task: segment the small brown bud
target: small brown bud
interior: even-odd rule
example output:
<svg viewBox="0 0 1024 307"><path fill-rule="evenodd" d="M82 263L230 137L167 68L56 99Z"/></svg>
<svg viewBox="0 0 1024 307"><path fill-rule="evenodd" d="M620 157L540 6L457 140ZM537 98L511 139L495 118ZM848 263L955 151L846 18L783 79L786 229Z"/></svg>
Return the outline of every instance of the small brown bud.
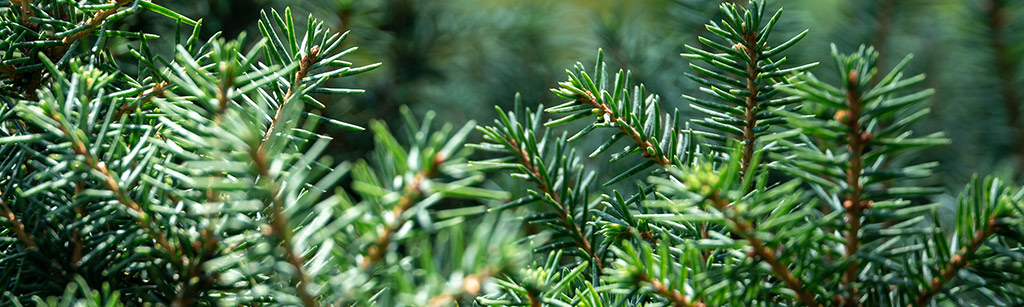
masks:
<svg viewBox="0 0 1024 307"><path fill-rule="evenodd" d="M443 163L447 160L447 157L444 155L440 153L439 153L435 155L433 161L434 165L439 165Z"/></svg>
<svg viewBox="0 0 1024 307"><path fill-rule="evenodd" d="M839 295L835 295L833 298L833 301L835 305L839 305L844 301L843 297Z"/></svg>
<svg viewBox="0 0 1024 307"><path fill-rule="evenodd" d="M312 46L309 53L311 57L315 57L318 55L319 51L319 46L317 45L313 45L315 46Z"/></svg>
<svg viewBox="0 0 1024 307"><path fill-rule="evenodd" d="M474 295L479 294L481 287L480 281L477 276L471 276L464 281L463 286L463 290L467 293Z"/></svg>
<svg viewBox="0 0 1024 307"><path fill-rule="evenodd" d="M951 258L951 262L955 263L959 263L963 261L965 259L960 255L956 255Z"/></svg>
<svg viewBox="0 0 1024 307"><path fill-rule="evenodd" d="M852 85L857 84L858 82L859 77L859 73L855 70L851 70L849 73L848 78L849 83Z"/></svg>
<svg viewBox="0 0 1024 307"><path fill-rule="evenodd" d="M656 239L653 233L654 232L647 231L649 232L644 232L640 233L641 237L644 239L653 243L656 243Z"/></svg>
<svg viewBox="0 0 1024 307"><path fill-rule="evenodd" d="M734 49L742 51L745 50L745 46L744 45L740 43L737 43L732 46L733 50Z"/></svg>
<svg viewBox="0 0 1024 307"><path fill-rule="evenodd" d="M834 118L837 121L844 124L848 124L849 123L852 116L851 112L848 110L840 110L835 113Z"/></svg>
<svg viewBox="0 0 1024 307"><path fill-rule="evenodd" d="M873 201L868 201L864 203L863 208L866 209L870 209L872 208L874 204Z"/></svg>
<svg viewBox="0 0 1024 307"><path fill-rule="evenodd" d="M849 200L845 200L847 201L844 201L843 206L846 210L848 210L852 209L853 205L853 202Z"/></svg>
<svg viewBox="0 0 1024 307"><path fill-rule="evenodd" d="M871 133L867 132L862 132L860 135L860 141L863 143L868 143L872 141L874 137L875 136Z"/></svg>

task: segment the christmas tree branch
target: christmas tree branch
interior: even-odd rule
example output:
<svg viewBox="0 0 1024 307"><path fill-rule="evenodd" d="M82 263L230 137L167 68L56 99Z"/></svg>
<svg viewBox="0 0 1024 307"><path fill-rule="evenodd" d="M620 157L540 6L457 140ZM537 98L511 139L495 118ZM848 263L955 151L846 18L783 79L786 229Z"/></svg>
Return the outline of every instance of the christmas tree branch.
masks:
<svg viewBox="0 0 1024 307"><path fill-rule="evenodd" d="M973 235L972 239L968 246L962 247L960 251L950 259L950 261L941 271L939 276L933 278L928 287L922 290L915 303L910 306L927 307L932 297L942 291L944 285L951 281L955 278L959 271L970 265L969 262L980 246L992 236L997 229L996 216L989 217L984 228L976 231Z"/></svg>
<svg viewBox="0 0 1024 307"><path fill-rule="evenodd" d="M108 9L97 11L96 14L74 29L82 29L61 39L61 44L59 45L43 49L43 54L50 59L60 59L64 57L74 42L91 34L95 28L101 25L107 18L115 13L122 7L134 2L130 0L113 0L109 2L115 5ZM36 92L43 84L43 72L39 71L26 78L28 81L27 87L24 92L25 98L29 100L37 100ZM28 19L32 16L31 0L20 0L21 16L23 23L31 23ZM13 75L14 70L0 69L6 74Z"/></svg>
<svg viewBox="0 0 1024 307"><path fill-rule="evenodd" d="M149 236L156 241L159 246L172 257L173 263L176 266L180 265L180 259L176 248L170 244L163 232L157 227L151 225L151 217L143 208L126 194L119 185L117 181L108 169L103 161L100 161L89 152L85 144L71 133L71 131L64 125L55 109L51 108L49 116L56 122L61 124L57 125L62 134L67 137L75 154L84 158L86 166L98 172L104 176L104 180L103 184L105 188L112 192L118 201L133 211L138 215L136 219L138 223Z"/></svg>
<svg viewBox="0 0 1024 307"><path fill-rule="evenodd" d="M751 247L751 254L761 259L769 264L774 275L781 280L782 280L786 287L794 291L801 302L808 306L820 306L817 303L813 294L804 288L802 281L792 273L788 266L780 262L776 255L774 250L769 247L765 246L765 242L755 235L756 231L755 227L751 223L736 216L736 214L727 214L726 218L733 223L736 231L748 241ZM734 211L734 207L731 206L729 201L721 197L716 192L707 198L715 208L721 212Z"/></svg>
<svg viewBox="0 0 1024 307"><path fill-rule="evenodd" d="M106 18L114 14L122 7L132 3L134 1L128 0L113 0L109 2L115 5L108 9L97 11L95 15L83 23L82 26L88 26L84 29L74 33L62 39L63 45L56 47L54 54L57 58L61 57L65 54L72 43L91 34L93 30L101 25ZM23 3L28 1L27 0L23 0Z"/></svg>
<svg viewBox="0 0 1024 307"><path fill-rule="evenodd" d="M436 175L436 171L439 165L445 162L445 158L438 155L434 159L434 163L418 172L411 183L405 187L405 190L392 210L395 219L393 223L386 225L380 233L377 242L369 247L360 265L364 270L368 269L378 262L383 259L392 240L391 237L405 222L400 220L402 215L416 203L419 199L423 197L423 192L420 186L423 181Z"/></svg>
<svg viewBox="0 0 1024 307"><path fill-rule="evenodd" d="M554 184L546 181L538 166L534 164L526 150L521 148L519 144L512 138L506 137L505 141L509 144L519 163L532 173L534 178L537 178L537 188L543 193L550 196L551 200L558 206L560 210L558 217L565 225L568 232L572 234L576 245L586 253L588 257L593 259L596 265L599 269L603 268L603 264L600 255L594 252L591 244L584 234L579 226L571 222L569 218L572 214L568 207L554 190Z"/></svg>
<svg viewBox="0 0 1024 307"><path fill-rule="evenodd" d="M604 116L608 116L611 122L615 123L619 130L623 133L636 144L638 145L644 157L650 158L661 167L666 167L672 165L672 160L664 154L664 152L655 148L656 144L644 139L637 127L629 125L629 121L627 117L618 116L612 111L611 107L598 101L594 94L589 90L583 95L577 95L577 100L581 103L587 104L599 110L598 117Z"/></svg>

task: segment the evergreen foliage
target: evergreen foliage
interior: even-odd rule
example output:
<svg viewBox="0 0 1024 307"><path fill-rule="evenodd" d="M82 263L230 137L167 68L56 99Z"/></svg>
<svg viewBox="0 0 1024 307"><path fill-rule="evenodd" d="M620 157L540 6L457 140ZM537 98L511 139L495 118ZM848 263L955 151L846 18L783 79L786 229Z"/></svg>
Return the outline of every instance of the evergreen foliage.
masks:
<svg viewBox="0 0 1024 307"><path fill-rule="evenodd" d="M771 36L783 15L757 0L720 4L720 16L684 55L694 72L684 75L700 87L681 97L701 115L690 119L678 110L663 112L661 100L623 68L612 73L600 50L592 71L578 62L551 92L566 102L552 107L530 106L517 94L510 112L500 107L493 125L435 123L434 111L417 117L407 108L399 108L400 123L369 121L366 129L325 113L330 97L364 93L337 83L380 67L350 63L355 47L344 47L348 32L334 32L317 18L295 19L290 9L262 11L254 40L202 36L202 23L147 0L83 1L13 0L0 9L0 101L0 305L94 306L143 305L462 306L849 306L1024 305L1024 189L995 178L974 176L956 201L954 219L943 219L935 195L944 191L930 184L937 163L915 158L922 150L950 144L943 133L914 135L915 123L930 113L925 104L935 91L921 88L925 76L908 74L909 56L887 71L879 67L879 52L868 46L846 55L833 45L828 67L838 78L817 78L816 63L792 65L786 56L808 31L778 41ZM325 152L335 136L321 133L320 125L371 136L373 149L363 160L339 162ZM167 37L118 29L121 18L146 10L176 22L177 32ZM588 159L621 166L622 172L586 166ZM152 50L153 40L173 40L174 50Z"/></svg>

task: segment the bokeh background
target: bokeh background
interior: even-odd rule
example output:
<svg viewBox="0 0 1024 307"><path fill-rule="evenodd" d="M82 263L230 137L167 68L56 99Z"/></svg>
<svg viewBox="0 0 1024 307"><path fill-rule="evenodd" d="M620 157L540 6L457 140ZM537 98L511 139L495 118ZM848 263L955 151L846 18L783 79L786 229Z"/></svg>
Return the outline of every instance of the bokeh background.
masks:
<svg viewBox="0 0 1024 307"><path fill-rule="evenodd" d="M560 0L200 0L192 1L167 1L164 5L188 16L205 19L204 38L222 30L224 37L233 38L244 32L255 33L261 8L292 8L294 15L310 15L323 20L336 31L352 31L346 44L360 48L350 60L357 64L384 63L378 70L340 81L344 86L367 89L366 94L336 99L328 103L327 115L365 126L371 118L398 124L399 106L406 105L419 115L434 110L439 120L459 125L471 119L487 123L495 118L494 105L512 106L514 93L521 92L527 106L550 105L563 102L547 90L565 78L564 69L579 61L593 66L597 49L602 47L611 66L631 70L635 78L662 97L663 109L677 108L684 114L693 114L680 95L684 93L697 96L697 85L684 77L690 63L680 56L685 44L696 45L698 35L708 36L702 24L718 18L718 0ZM1024 136L1021 132L1022 59L1024 54L1024 0L768 0L770 7L785 7L784 19L774 33L777 42L808 28L812 31L788 56L791 63L827 62L833 42L841 52L853 52L861 45L875 46L880 52L881 67L890 68L909 54L915 55L908 72L928 74L924 86L938 91L931 101L932 113L914 129L919 135L945 130L953 145L922 153L921 160L937 160L942 163L933 184L959 188L972 173L995 173L1007 179L1016 179L1024 153ZM336 137L332 154L343 160L362 157L372 144L369 133L327 132ZM129 27L159 34L174 33L174 23L148 12L128 22ZM813 69L816 74L835 81L829 64Z"/></svg>

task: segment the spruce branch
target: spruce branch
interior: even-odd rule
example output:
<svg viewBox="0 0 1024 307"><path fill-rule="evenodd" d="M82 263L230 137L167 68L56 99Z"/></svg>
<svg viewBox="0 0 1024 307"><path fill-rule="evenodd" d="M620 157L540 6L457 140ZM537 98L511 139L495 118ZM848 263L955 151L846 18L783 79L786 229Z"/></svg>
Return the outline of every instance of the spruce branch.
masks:
<svg viewBox="0 0 1024 307"><path fill-rule="evenodd" d="M57 47L51 52L52 58L62 58L74 42L91 34L95 28L99 27L108 17L118 12L120 8L132 3L132 0L110 0L110 4L113 4L113 7L97 11L94 15L79 26L80 30L62 39L63 44ZM23 4L30 1L28 0L23 0Z"/></svg>
<svg viewBox="0 0 1024 307"><path fill-rule="evenodd" d="M596 116L609 118L609 122L615 123L615 125L620 131L637 145L643 157L649 158L660 166L665 167L672 165L672 161L659 149L650 140L644 139L644 135L639 132L642 128L629 124L630 120L624 116L620 116L615 114L608 105L598 101L592 92L588 90L584 95L577 94L577 98L579 102L593 107L599 111ZM661 116L659 114L654 116Z"/></svg>
<svg viewBox="0 0 1024 307"><path fill-rule="evenodd" d="M608 68L604 60L604 51L599 49L593 74L586 72L582 63L577 63L572 70L567 70L568 80L560 83L558 88L551 89L556 95L571 101L544 109L548 113L572 113L564 117L551 119L543 124L547 127L553 127L588 118L594 121L567 139L572 142L600 128L615 128L616 132L588 156L593 158L610 149L614 143L622 139L629 139L633 144L610 156L612 162L634 154L647 158L647 162L635 166L605 183L606 186L624 180L653 166L663 168L679 163L684 163L688 155L694 150L688 133L679 127L680 117L678 110L669 115L662 113L658 95L647 94L645 86L631 84L631 72L620 70L614 75L613 81L606 76Z"/></svg>
<svg viewBox="0 0 1024 307"><path fill-rule="evenodd" d="M595 264L600 269L604 268L600 255L595 253L590 242L583 233L581 228L570 220L572 213L569 208L555 191L553 183L547 181L547 176L544 177L540 169L530 158L530 154L511 137L506 137L505 140L513 150L517 160L524 167L533 174L533 178L536 179L536 184L541 193L550 196L551 200L559 207L558 217L564 224L567 230L572 236L576 245L584 251L589 258L593 259Z"/></svg>
<svg viewBox="0 0 1024 307"><path fill-rule="evenodd" d="M941 271L939 276L933 278L926 288L923 289L914 303L909 306L925 307L929 305L931 298L943 290L943 286L953 280L961 270L969 266L977 251L998 229L997 219L997 215L992 215L987 219L987 223L980 229L976 231L968 245L961 248L956 255L954 255Z"/></svg>
<svg viewBox="0 0 1024 307"><path fill-rule="evenodd" d="M67 298L102 296L129 303L149 302L179 306L271 300L316 305L318 300L339 293L318 283L337 285L323 276L344 270L333 263L325 268L322 262L340 249L331 247L333 234L319 231L304 215L339 198L324 192L333 189L347 167L329 168L320 157L326 142L302 152L312 140L329 138L312 132L319 118L290 104L286 113L265 107L275 105L273 90L279 91L300 65L299 60L284 64L278 54L281 36L267 37L243 55L237 46L214 37L200 45L197 25L187 43L178 46L174 62L163 61L143 44L140 51L130 50L139 62L139 76L119 70L122 61L97 45L90 54L81 54L76 46L93 34L103 40L112 37L154 37L146 34L105 29L111 21L144 7L194 26L188 19L148 1L119 0L104 4L94 1L67 6L22 0L13 2L4 22L12 37L7 56L11 64L0 68L10 80L7 93L30 93L11 98L0 116L9 127L0 140L6 170L0 174L6 190L17 190L32 209L7 206L8 198L0 199L0 218L15 225L4 232L22 245L60 253L51 266L34 259L18 260L5 254L0 261L1 276L53 275L58 278L33 277L14 284L2 280L3 304L56 295L73 276L82 276L82 293L68 291ZM310 19L302 50L318 49L328 55L321 64L307 62L296 86L289 87L286 99L298 101L300 93L353 94L361 90L318 87L329 79L368 71L378 65L354 68L340 58L351 51L334 52L344 35L331 35L320 23ZM265 134L260 127L277 112L276 130L288 129L289 145L258 147ZM15 4L37 12L40 29L18 25ZM24 224L23 219L37 212L46 212L45 222ZM272 276L282 266L291 266L295 272L279 279ZM333 66L338 69L311 77L310 69ZM287 42L298 44L289 15ZM222 275L246 280L220 285ZM125 123L124 115L135 112L144 115ZM230 109L239 99L252 108ZM88 290L106 281L102 294ZM6 253L19 249L17 245L3 244ZM269 287L271 293L261 294L256 288ZM303 246L313 247L307 260ZM274 38L273 51L263 47ZM444 192L468 192L449 187ZM353 127L331 119L330 124ZM319 104L310 95L301 98ZM57 38L43 36L57 32Z"/></svg>
<svg viewBox="0 0 1024 307"><path fill-rule="evenodd" d="M600 269L605 265L603 258L584 228L591 216L586 201L590 182L593 178L593 171L586 176L574 149L568 148L566 136L552 137L550 128L541 130L540 124L543 107L535 113L527 109L523 112L521 97L517 94L515 98L515 112L505 113L500 107L496 107L501 119L494 121L499 127L477 127L484 135L485 143L477 144L474 148L500 153L503 157L490 160L470 162L476 169L514 170L513 176L536 184L536 188L528 190L529 195L509 202L490 211L503 210L535 202L540 202L551 207L556 212L533 215L525 219L529 223L538 222L560 235L566 235L534 250L538 251L568 249L593 262L594 267ZM545 163L544 159L549 159L550 163Z"/></svg>
<svg viewBox="0 0 1024 307"><path fill-rule="evenodd" d="M701 37L697 37L704 49L686 45L687 53L681 54L686 59L701 61L712 67L707 68L694 64L689 65L697 74L685 73L687 77L701 85L700 91L712 97L711 100L688 95L682 97L691 102L691 107L707 117L692 122L712 130L707 136L709 140L724 142L730 138L740 141L743 146L740 156L742 173L759 167L751 165L757 146L758 139L770 133L769 128L773 125L784 123L779 117L771 112L771 108L795 109L800 100L793 97L775 98L778 93L776 87L787 83L785 76L799 74L818 65L813 63L784 69L787 58L783 57L775 61L771 58L780 55L805 37L808 32L804 31L777 46L768 46L768 40L782 13L781 8L771 18L765 19L765 4L761 1L751 1L746 7L725 3L719 6L724 18L721 25L712 22L705 27L725 43ZM728 151L717 145L716 149Z"/></svg>
<svg viewBox="0 0 1024 307"><path fill-rule="evenodd" d="M73 152L77 155L85 159L85 163L89 168L98 172L104 176L102 184L107 190L113 193L115 198L123 205L135 212L137 216L135 220L142 228L172 259L172 265L179 266L181 265L177 249L168 241L166 236L159 227L152 225L152 217L141 206L128 196L119 184L117 180L108 169L105 162L99 160L91 154L84 143L64 125L65 121L61 120L61 115L53 108L48 108L49 112L48 116L54 121L58 123L57 127L61 132L70 141Z"/></svg>
<svg viewBox="0 0 1024 307"><path fill-rule="evenodd" d="M97 11L92 17L72 29L76 32L64 37L60 40L61 44L55 46L43 48L42 53L51 61L64 58L67 53L73 44L77 41L92 34L93 30L101 25L110 16L118 12L119 9L133 2L132 0L111 0L110 3L113 7ZM40 70L35 72L30 76L26 78L28 82L24 92L24 97L29 100L34 100L38 99L36 91L40 89L44 84L44 71ZM29 29L39 28L29 20L33 14L32 0L20 0L21 15L23 24L27 25ZM14 79L16 70L0 69ZM27 54L32 54L33 52L22 51Z"/></svg>
<svg viewBox="0 0 1024 307"><path fill-rule="evenodd" d="M732 224L737 233L746 239L750 245L752 254L769 264L774 275L781 280L782 280L786 287L794 291L801 302L808 306L820 306L812 293L805 289L802 280L794 275L787 265L783 264L776 255L777 251L765 245L765 242L756 236L756 228L748 221L739 217L734 207L730 205L730 201L725 199L720 196L718 191L714 191L707 199L715 208L721 212L730 212L726 217Z"/></svg>
<svg viewBox="0 0 1024 307"><path fill-rule="evenodd" d="M861 275L865 269L881 265L878 258L863 256L887 253L886 249L911 238L912 229L920 226L912 222L920 218L911 212L928 209L929 204L915 204L901 199L939 193L941 189L926 187L904 187L905 180L928 177L934 163L904 166L891 163L898 154L911 150L949 143L940 133L916 138L906 129L929 110L918 105L933 94L933 90L924 90L905 95L899 93L923 81L923 75L904 78L903 69L909 64L909 56L881 78L876 78L877 52L872 48L862 46L855 54L841 55L833 44L832 53L841 82L839 87L830 85L809 74L793 77L790 84L779 89L823 108L810 115L778 109L773 110L797 129L786 133L796 140L781 140L789 154L772 156L778 162L771 167L805 180L820 189L819 195L831 206L826 208L842 212L846 219L842 225L843 266L837 287L846 293L837 299L845 306L857 306L862 300L859 288L875 287L869 282L862 282ZM880 233L896 233L901 235L880 235ZM900 118L904 114L914 115L906 118ZM874 288L864 292L879 291Z"/></svg>
<svg viewBox="0 0 1024 307"><path fill-rule="evenodd" d="M446 161L442 155L435 155L433 163L419 172L415 174L412 183L406 186L404 191L392 210L394 221L383 228L378 235L377 241L368 248L360 265L363 270L368 270L375 264L384 258L392 241L392 236L405 222L401 218L405 211L411 208L417 201L423 197L423 192L420 186L422 182L437 175L437 168Z"/></svg>

